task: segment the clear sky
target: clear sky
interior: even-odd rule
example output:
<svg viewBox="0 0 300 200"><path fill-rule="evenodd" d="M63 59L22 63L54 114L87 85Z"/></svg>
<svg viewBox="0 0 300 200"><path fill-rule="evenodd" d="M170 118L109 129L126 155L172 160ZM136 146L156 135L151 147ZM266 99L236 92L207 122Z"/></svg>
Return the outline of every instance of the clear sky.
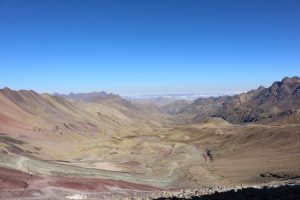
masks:
<svg viewBox="0 0 300 200"><path fill-rule="evenodd" d="M245 91L263 85L267 86L273 82L287 76L300 75L300 0L159 0L80 0L0 0L0 87L9 87L13 89L31 89L41 92L59 92L63 93L74 92L105 91L123 94L139 93L226 92Z"/></svg>

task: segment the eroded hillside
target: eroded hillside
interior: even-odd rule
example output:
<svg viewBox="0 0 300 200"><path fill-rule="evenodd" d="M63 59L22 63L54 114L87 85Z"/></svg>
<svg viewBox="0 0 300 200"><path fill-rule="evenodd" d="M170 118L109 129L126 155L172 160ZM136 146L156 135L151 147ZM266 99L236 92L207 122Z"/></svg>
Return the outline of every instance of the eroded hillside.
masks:
<svg viewBox="0 0 300 200"><path fill-rule="evenodd" d="M275 82L270 88L263 88L231 97L226 96L217 98L199 99L189 104L185 102L172 102L169 107L161 107L134 103L119 96L101 93L90 95L86 98L84 94L68 96L55 96L47 94L39 94L33 91L14 91L7 88L0 90L0 167L0 183L2 188L7 190L20 189L38 192L42 196L54 194L57 189L65 196L67 189L76 192L82 191L89 195L102 192L129 190L165 190L183 188L196 188L200 186L223 186L260 183L297 178L300 174L300 124L298 119L299 103L298 92L299 78L287 78L280 82ZM9 177L5 173L14 173L17 175ZM174 111L168 114L162 108ZM175 110L176 104L181 109ZM256 116L247 121L249 116ZM6 170L17 170L17 172Z"/></svg>

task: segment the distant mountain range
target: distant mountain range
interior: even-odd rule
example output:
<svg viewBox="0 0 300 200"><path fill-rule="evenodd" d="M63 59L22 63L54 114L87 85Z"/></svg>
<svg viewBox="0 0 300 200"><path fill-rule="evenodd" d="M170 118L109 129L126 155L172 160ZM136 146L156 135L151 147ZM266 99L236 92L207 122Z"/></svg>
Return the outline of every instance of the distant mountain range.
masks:
<svg viewBox="0 0 300 200"><path fill-rule="evenodd" d="M123 98L129 99L142 100L146 100L165 99L172 99L173 101L176 100L185 100L192 101L199 98L215 97L227 95L234 95L238 93L232 93L234 92L228 93L221 92L219 93L184 93L166 94L143 94L131 95L123 96Z"/></svg>
<svg viewBox="0 0 300 200"><path fill-rule="evenodd" d="M104 91L100 92L96 92L84 93L71 93L67 95L66 94L54 93L53 96L57 96L62 97L68 99L80 100L89 102L90 101L100 100L103 99L117 98L120 96L110 93L108 93Z"/></svg>
<svg viewBox="0 0 300 200"><path fill-rule="evenodd" d="M65 124L69 127L73 126L73 131L88 132L96 132L102 129L110 130L111 126L116 127L119 125L138 121L142 119L150 121L156 117L162 115L167 115L176 121L188 123L198 123L210 117L218 117L233 123L247 123L251 122L266 123L274 123L279 121L283 123L300 123L300 77L294 77L290 78L286 77L281 81L276 81L269 88L260 87L249 92L231 96L227 95L212 97L200 97L193 101L189 100L178 100L179 96L173 95L172 98L164 97L147 98L141 99L125 99L118 95L105 92L79 93L71 93L67 95L56 93L52 95L46 94L39 94L31 90L24 90L16 91L6 88L0 90L0 127L7 127L11 123L16 127L24 126L45 128L49 131L56 129L61 129L68 130ZM24 122L23 119L29 119Z"/></svg>

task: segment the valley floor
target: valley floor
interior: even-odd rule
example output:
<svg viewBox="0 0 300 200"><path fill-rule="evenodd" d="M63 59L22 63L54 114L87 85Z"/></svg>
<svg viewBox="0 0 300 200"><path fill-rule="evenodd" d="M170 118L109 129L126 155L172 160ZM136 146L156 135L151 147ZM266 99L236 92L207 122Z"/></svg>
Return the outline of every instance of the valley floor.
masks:
<svg viewBox="0 0 300 200"><path fill-rule="evenodd" d="M37 199L59 194L65 198L69 195L78 193L82 195L104 193L108 195L118 195L118 193L134 193L140 191L176 190L189 188L193 189L203 187L215 187L220 186L224 187L245 184L259 184L277 181L297 179L300 175L300 125L284 125L280 126L252 124L246 125L233 125L221 120L211 119L204 123L184 125L168 126L152 129L141 129L114 137L107 135L96 138L90 138L79 136L61 136L60 139L47 140L0 134L1 147L0 158L0 184L1 188L0 199L5 199L17 197L32 198L36 195ZM204 155L207 148L211 151L211 159Z"/></svg>

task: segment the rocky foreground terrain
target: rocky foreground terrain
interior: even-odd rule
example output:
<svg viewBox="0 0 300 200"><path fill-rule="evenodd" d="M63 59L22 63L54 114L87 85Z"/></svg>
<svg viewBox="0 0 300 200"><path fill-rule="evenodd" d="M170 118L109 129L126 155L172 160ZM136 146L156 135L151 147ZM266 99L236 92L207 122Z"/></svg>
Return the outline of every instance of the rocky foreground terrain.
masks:
<svg viewBox="0 0 300 200"><path fill-rule="evenodd" d="M182 101L155 104L126 100L117 95L103 92L97 93L62 95L39 94L33 91L24 90L16 91L6 88L0 90L0 199L135 199L179 199L190 198L213 199L220 195L211 193L220 192L228 198L235 194L240 195L248 193L257 194L261 191L273 191L272 194L283 193L292 190L289 194L299 195L300 159L300 99L299 94L300 78L294 77L279 81L266 88L260 87L256 90L233 96L225 96L198 99L192 102ZM235 193L229 191L248 187L261 188L265 186L276 186L278 189L258 190L248 189ZM205 194L211 194L208 198Z"/></svg>
<svg viewBox="0 0 300 200"><path fill-rule="evenodd" d="M245 185L235 186L231 186L223 187L225 186L209 187L204 187L196 189L188 189L176 191L162 191L151 193L152 192L144 193L136 193L128 197L119 195L119 198L130 199L143 200L154 199L159 200L192 199L206 200L233 199L258 199L256 200L265 199L298 199L300 195L300 179L294 179L296 180L280 181L276 181L266 184Z"/></svg>

